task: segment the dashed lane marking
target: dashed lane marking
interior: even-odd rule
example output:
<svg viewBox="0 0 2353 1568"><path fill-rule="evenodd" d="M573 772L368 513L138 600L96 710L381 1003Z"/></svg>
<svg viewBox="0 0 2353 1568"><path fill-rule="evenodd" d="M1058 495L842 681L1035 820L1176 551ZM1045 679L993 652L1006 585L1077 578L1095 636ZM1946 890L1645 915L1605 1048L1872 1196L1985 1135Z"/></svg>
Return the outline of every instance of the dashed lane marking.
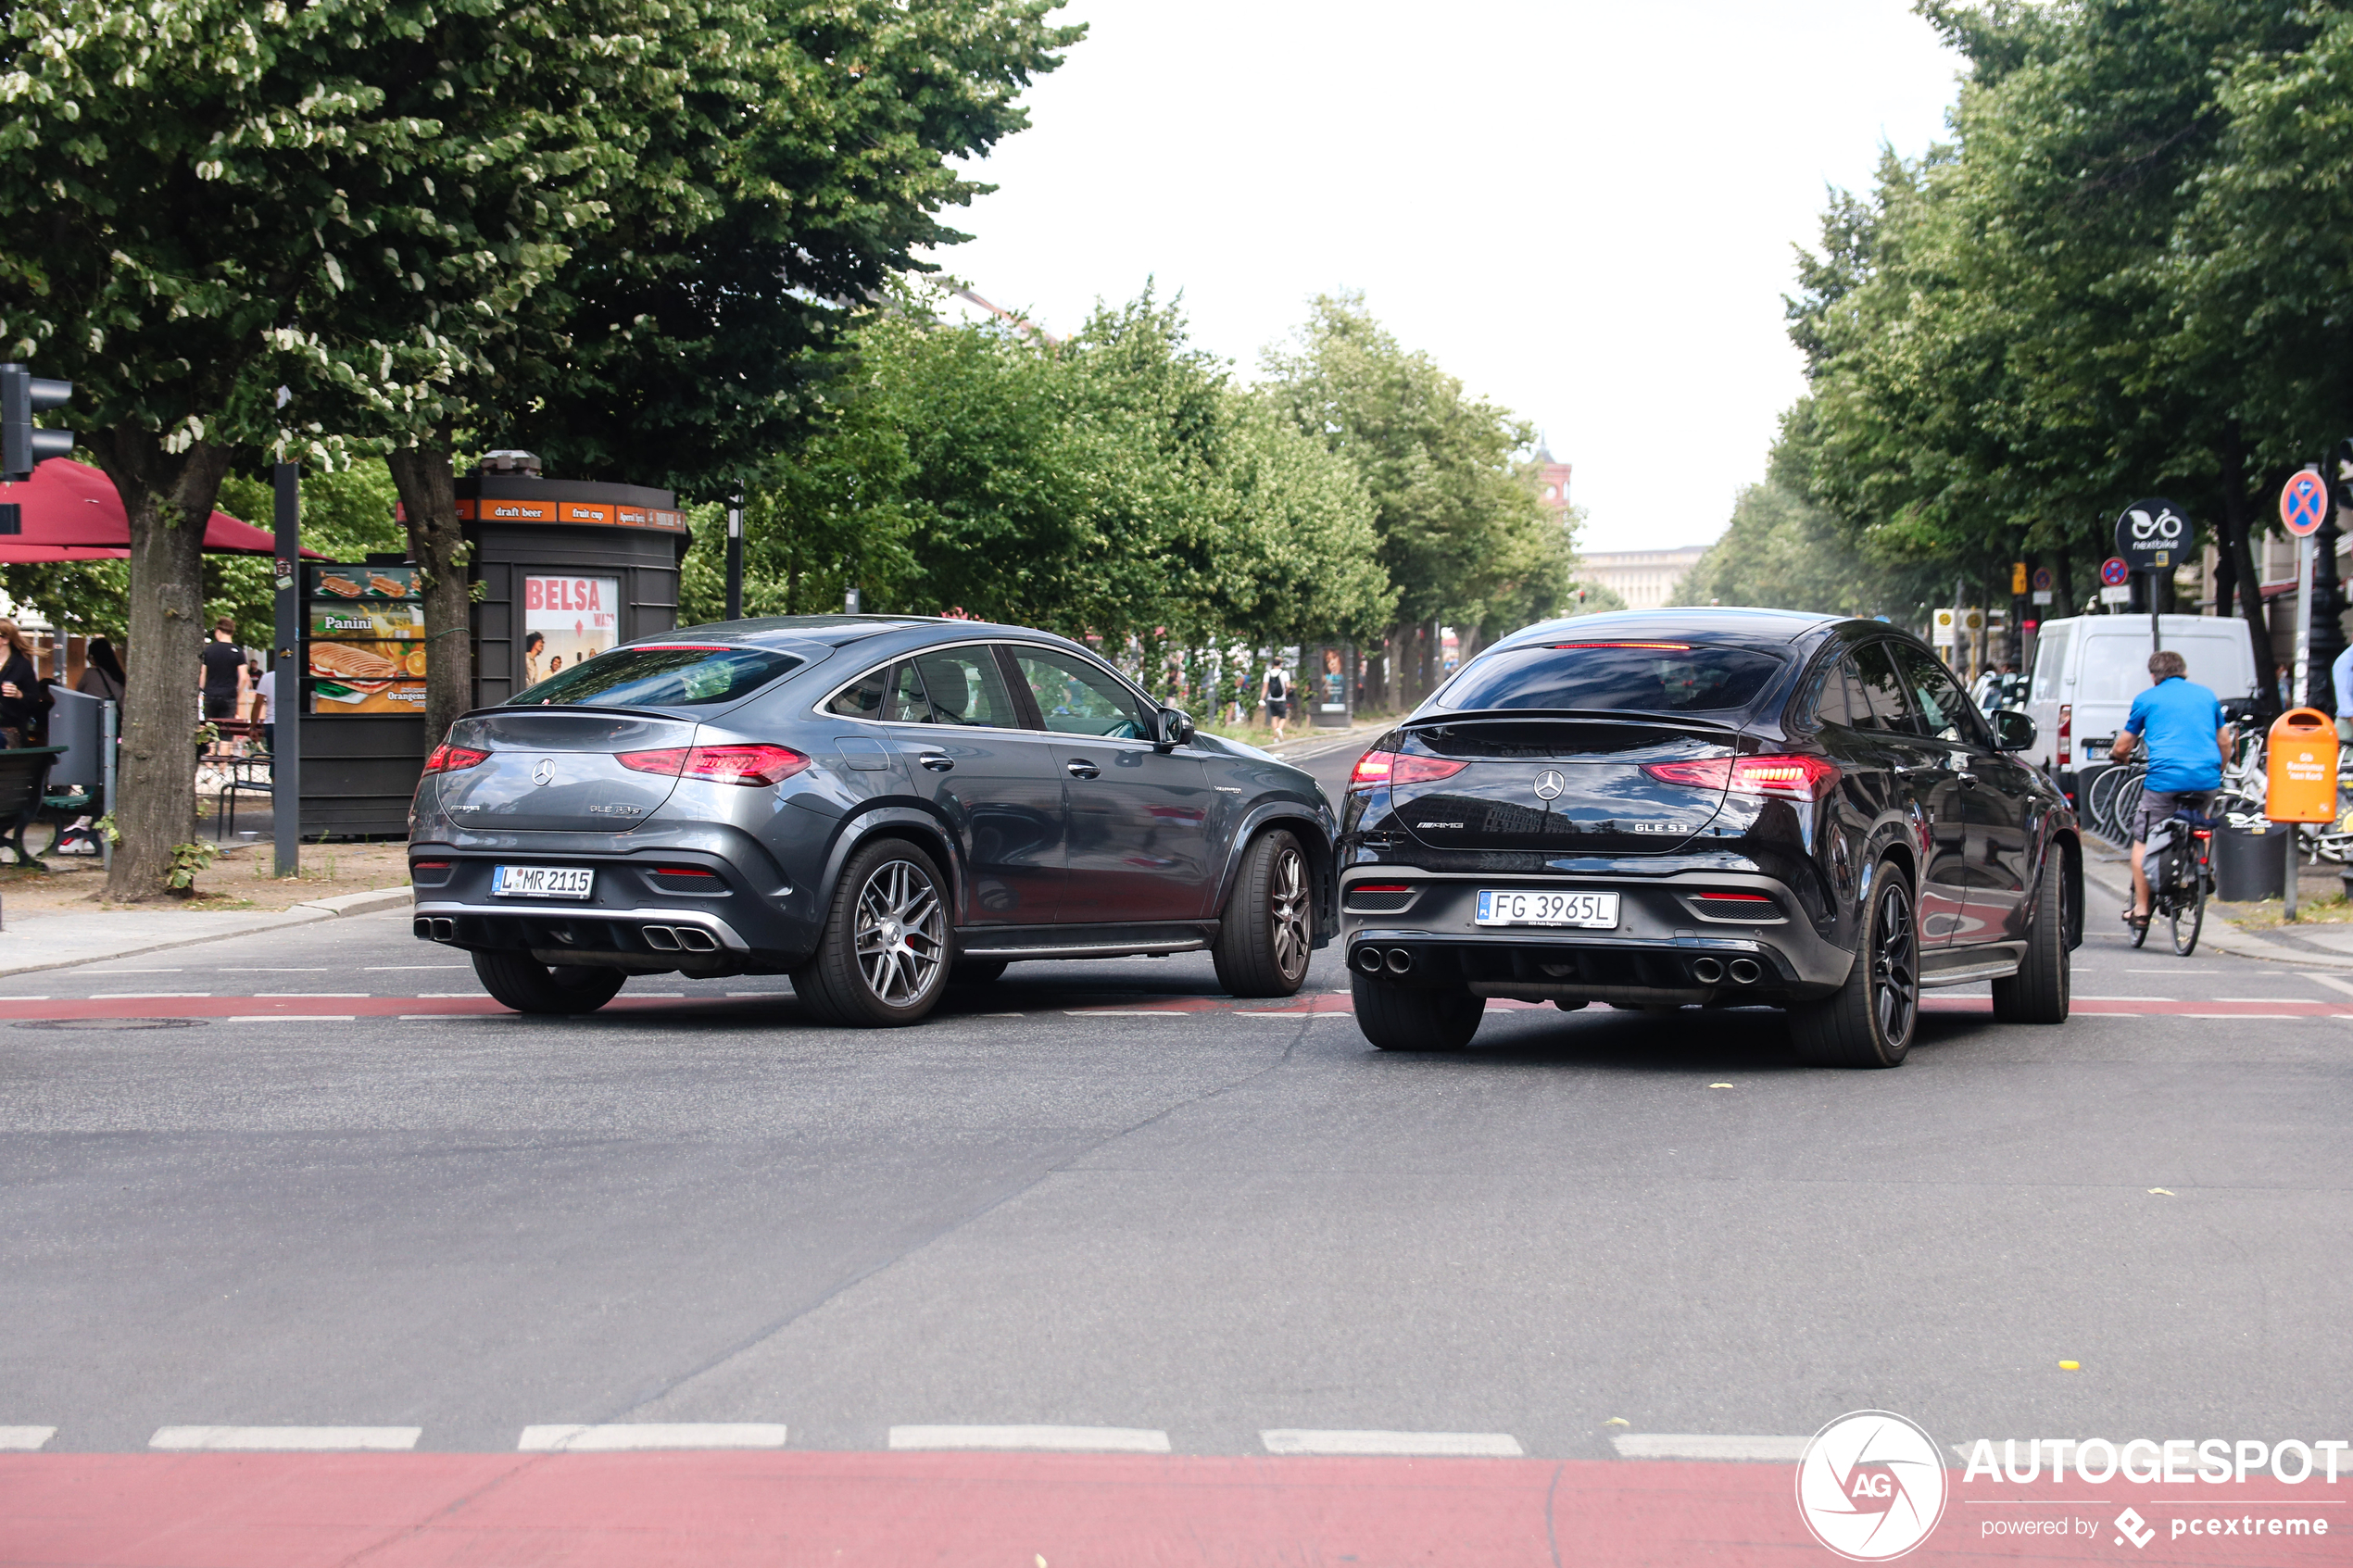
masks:
<svg viewBox="0 0 2353 1568"><path fill-rule="evenodd" d="M90 999L95 1000L199 999L211 997L212 993L175 992L94 993Z"/></svg>
<svg viewBox="0 0 2353 1568"><path fill-rule="evenodd" d="M672 1449L783 1449L787 1441L787 1427L782 1424L551 1424L526 1426L518 1443L519 1451L601 1452Z"/></svg>
<svg viewBox="0 0 2353 1568"><path fill-rule="evenodd" d="M1622 1434L1612 1436L1612 1443L1620 1457L1629 1459L1772 1461L1795 1461L1803 1459L1809 1438L1803 1436L1784 1436L1686 1434Z"/></svg>
<svg viewBox="0 0 2353 1568"><path fill-rule="evenodd" d="M227 1015L221 1022L240 1023L342 1022L356 1022L358 1015L352 1014L285 1013Z"/></svg>
<svg viewBox="0 0 2353 1568"><path fill-rule="evenodd" d="M1113 1427L1047 1425L908 1425L889 1427L888 1445L892 1450L1032 1450L1165 1453L1172 1451L1164 1430Z"/></svg>
<svg viewBox="0 0 2353 1568"><path fill-rule="evenodd" d="M149 1449L174 1451L402 1451L412 1449L422 1435L422 1427L187 1425L160 1427L149 1440Z"/></svg>
<svg viewBox="0 0 2353 1568"><path fill-rule="evenodd" d="M12 1425L0 1427L0 1451L38 1451L55 1436L57 1428L53 1426Z"/></svg>
<svg viewBox="0 0 2353 1568"><path fill-rule="evenodd" d="M1166 1008L1133 1010L1105 1009L1062 1010L1066 1017L1189 1017L1195 1015L1189 1011Z"/></svg>
<svg viewBox="0 0 2353 1568"><path fill-rule="evenodd" d="M255 993L254 1000L287 999L357 999L372 997L374 993Z"/></svg>
<svg viewBox="0 0 2353 1568"><path fill-rule="evenodd" d="M1524 1449L1516 1437L1505 1434L1394 1431L1380 1430L1277 1429L1261 1432L1261 1440L1269 1454L1524 1458Z"/></svg>

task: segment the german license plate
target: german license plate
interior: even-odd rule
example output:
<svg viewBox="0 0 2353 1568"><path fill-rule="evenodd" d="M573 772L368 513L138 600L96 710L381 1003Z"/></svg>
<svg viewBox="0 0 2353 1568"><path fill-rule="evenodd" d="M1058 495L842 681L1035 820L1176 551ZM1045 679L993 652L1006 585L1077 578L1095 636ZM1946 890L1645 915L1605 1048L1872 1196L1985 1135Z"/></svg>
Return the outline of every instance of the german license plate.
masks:
<svg viewBox="0 0 2353 1568"><path fill-rule="evenodd" d="M491 893L502 897L585 899L591 897L594 872L590 869L499 865L495 867Z"/></svg>
<svg viewBox="0 0 2353 1568"><path fill-rule="evenodd" d="M1476 923L1484 926L1530 925L1614 929L1617 926L1620 895L1614 893L1481 890L1477 895Z"/></svg>

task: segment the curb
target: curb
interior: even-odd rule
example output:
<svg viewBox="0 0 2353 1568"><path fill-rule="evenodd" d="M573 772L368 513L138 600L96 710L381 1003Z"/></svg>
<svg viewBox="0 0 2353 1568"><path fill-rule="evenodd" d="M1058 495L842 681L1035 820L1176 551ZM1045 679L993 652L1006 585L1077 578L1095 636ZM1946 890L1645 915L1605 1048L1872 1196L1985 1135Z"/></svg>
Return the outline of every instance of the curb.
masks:
<svg viewBox="0 0 2353 1568"><path fill-rule="evenodd" d="M208 942L226 940L312 923L339 917L376 912L412 901L411 887L404 886L370 890L293 905L288 909L257 919L255 923L239 930L189 935L72 957L11 965L0 964L0 977L69 968L149 954Z"/></svg>

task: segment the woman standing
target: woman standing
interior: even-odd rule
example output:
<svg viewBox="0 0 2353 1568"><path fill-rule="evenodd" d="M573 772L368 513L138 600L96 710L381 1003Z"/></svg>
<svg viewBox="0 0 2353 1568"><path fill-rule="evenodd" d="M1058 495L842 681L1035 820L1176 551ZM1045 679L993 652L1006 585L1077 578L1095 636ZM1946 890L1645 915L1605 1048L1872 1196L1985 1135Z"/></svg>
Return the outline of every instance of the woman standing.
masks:
<svg viewBox="0 0 2353 1568"><path fill-rule="evenodd" d="M14 749L35 744L54 699L46 684L39 678L31 645L13 621L0 618L0 746Z"/></svg>
<svg viewBox="0 0 2353 1568"><path fill-rule="evenodd" d="M77 691L120 706L123 703L126 679L123 668L109 639L100 636L91 639L86 650L84 670L76 684Z"/></svg>

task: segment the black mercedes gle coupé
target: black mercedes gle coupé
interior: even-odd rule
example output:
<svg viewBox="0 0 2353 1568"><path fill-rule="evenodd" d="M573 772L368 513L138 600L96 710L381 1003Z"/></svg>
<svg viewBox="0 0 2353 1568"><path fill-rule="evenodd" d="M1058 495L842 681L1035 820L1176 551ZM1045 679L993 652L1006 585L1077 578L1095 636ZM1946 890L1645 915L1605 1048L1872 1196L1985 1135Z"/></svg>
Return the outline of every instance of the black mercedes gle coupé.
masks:
<svg viewBox="0 0 2353 1568"><path fill-rule="evenodd" d="M1469 1043L1488 997L1664 1010L1764 1005L1786 1008L1801 1059L1819 1065L1895 1066L1910 1047L1922 989L1991 981L1997 1018L2057 1024L2069 1013L2070 950L2081 943L2082 852L2076 821L2056 787L2015 755L2033 742L2032 721L2007 711L1987 721L1926 644L1885 623L1766 610L1695 608L1596 615L1529 627L1477 656L1357 763L1342 812L1340 935L1362 1031L1384 1049L1457 1049Z"/></svg>

